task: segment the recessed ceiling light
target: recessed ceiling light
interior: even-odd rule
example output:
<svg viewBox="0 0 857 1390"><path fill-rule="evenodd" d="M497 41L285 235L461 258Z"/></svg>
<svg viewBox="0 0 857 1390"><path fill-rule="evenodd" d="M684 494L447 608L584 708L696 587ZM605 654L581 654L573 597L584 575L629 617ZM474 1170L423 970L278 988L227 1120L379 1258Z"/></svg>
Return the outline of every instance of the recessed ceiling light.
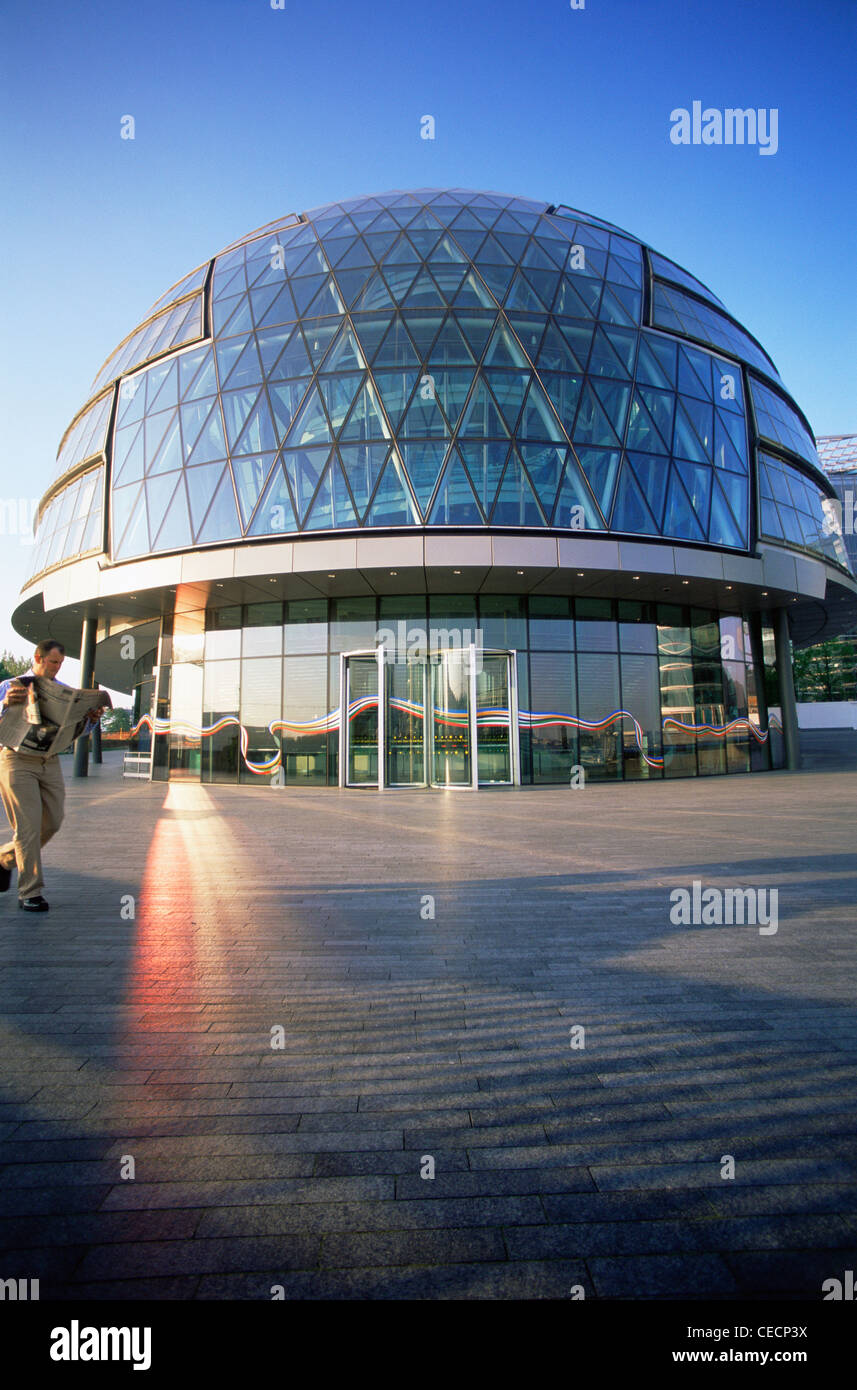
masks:
<svg viewBox="0 0 857 1390"><path fill-rule="evenodd" d="M272 584L277 582L275 578L269 578L268 582Z"/></svg>
<svg viewBox="0 0 857 1390"><path fill-rule="evenodd" d="M520 569L516 571L516 574L520 576L524 574L524 571Z"/></svg>
<svg viewBox="0 0 857 1390"><path fill-rule="evenodd" d="M640 575L634 575L632 577L634 581L639 581L640 579Z"/></svg>
<svg viewBox="0 0 857 1390"><path fill-rule="evenodd" d="M768 596L768 591L761 591L761 596L765 597Z"/></svg>
<svg viewBox="0 0 857 1390"><path fill-rule="evenodd" d="M330 579L334 579L336 577L335 573L328 573L327 577Z"/></svg>
<svg viewBox="0 0 857 1390"><path fill-rule="evenodd" d="M686 586L689 585L690 581L686 579L682 579L682 584Z"/></svg>
<svg viewBox="0 0 857 1390"><path fill-rule="evenodd" d="M731 584L725 586L727 591L731 591L733 587Z"/></svg>
<svg viewBox="0 0 857 1390"><path fill-rule="evenodd" d="M391 577L396 577L398 572L396 570L392 570L389 572Z"/></svg>
<svg viewBox="0 0 857 1390"><path fill-rule="evenodd" d="M453 572L454 575L459 575L461 574L461 570L459 569L454 569Z"/></svg>

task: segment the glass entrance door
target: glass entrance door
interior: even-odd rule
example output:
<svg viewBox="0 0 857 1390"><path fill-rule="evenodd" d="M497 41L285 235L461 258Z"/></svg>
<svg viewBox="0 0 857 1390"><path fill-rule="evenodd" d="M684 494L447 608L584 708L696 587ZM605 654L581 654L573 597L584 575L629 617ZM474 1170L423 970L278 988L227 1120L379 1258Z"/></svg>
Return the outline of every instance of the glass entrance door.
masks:
<svg viewBox="0 0 857 1390"><path fill-rule="evenodd" d="M379 712L378 705L378 661L374 655L346 657L344 661L345 713L345 731L347 747L346 785L378 785Z"/></svg>
<svg viewBox="0 0 857 1390"><path fill-rule="evenodd" d="M476 673L477 768L479 784L510 784L514 779L511 732L512 720L510 677L510 655L504 654L482 654Z"/></svg>
<svg viewBox="0 0 857 1390"><path fill-rule="evenodd" d="M387 699L384 730L386 743L385 782L389 786L426 785L425 749L427 670L425 662L416 660L390 662L385 668Z"/></svg>
<svg viewBox="0 0 857 1390"><path fill-rule="evenodd" d="M472 706L470 649L433 653L430 658L431 688L432 781L435 786L472 786L471 737L471 714Z"/></svg>

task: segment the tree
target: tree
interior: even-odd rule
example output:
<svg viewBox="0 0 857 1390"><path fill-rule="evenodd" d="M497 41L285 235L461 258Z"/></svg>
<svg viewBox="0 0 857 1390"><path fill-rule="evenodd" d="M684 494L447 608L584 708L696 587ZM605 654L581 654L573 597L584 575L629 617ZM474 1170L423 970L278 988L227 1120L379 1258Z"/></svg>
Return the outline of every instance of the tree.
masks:
<svg viewBox="0 0 857 1390"><path fill-rule="evenodd" d="M129 732L131 727L132 710L120 707L107 711L102 718L102 731L108 733Z"/></svg>
<svg viewBox="0 0 857 1390"><path fill-rule="evenodd" d="M31 658L17 658L8 651L3 651L0 655L0 680L4 680L21 675L28 671L31 666Z"/></svg>

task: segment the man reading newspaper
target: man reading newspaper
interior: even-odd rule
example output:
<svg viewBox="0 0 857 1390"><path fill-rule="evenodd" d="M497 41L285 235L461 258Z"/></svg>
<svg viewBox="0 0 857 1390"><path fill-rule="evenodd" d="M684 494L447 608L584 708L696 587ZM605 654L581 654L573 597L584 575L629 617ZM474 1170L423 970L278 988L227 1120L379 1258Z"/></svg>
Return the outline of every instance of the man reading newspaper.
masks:
<svg viewBox="0 0 857 1390"><path fill-rule="evenodd" d="M46 912L50 907L41 892L44 886L40 849L58 830L63 820L65 783L57 755L81 734L92 730L111 701L106 691L75 692L55 679L66 654L61 643L47 639L36 647L30 673L0 683L0 782L0 795L13 832L13 839L0 847L0 893L9 890L12 870L18 865L18 907L29 912Z"/></svg>

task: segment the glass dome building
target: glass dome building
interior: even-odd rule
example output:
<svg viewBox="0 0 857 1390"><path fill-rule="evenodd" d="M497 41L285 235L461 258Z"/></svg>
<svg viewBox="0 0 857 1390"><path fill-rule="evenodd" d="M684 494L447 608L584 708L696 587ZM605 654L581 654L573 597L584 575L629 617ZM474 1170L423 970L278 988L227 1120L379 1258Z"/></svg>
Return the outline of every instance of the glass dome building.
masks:
<svg viewBox="0 0 857 1390"><path fill-rule="evenodd" d="M109 356L60 445L55 478L38 508L33 570L14 618L18 632L35 639L53 635L94 664L100 682L135 694L136 736L152 777L259 783L469 787L593 778L648 778L742 772L797 762L788 642L814 643L854 624L857 590L810 427L763 349L698 279L619 228L566 206L453 188L390 193L327 205L258 229L182 278Z"/></svg>

